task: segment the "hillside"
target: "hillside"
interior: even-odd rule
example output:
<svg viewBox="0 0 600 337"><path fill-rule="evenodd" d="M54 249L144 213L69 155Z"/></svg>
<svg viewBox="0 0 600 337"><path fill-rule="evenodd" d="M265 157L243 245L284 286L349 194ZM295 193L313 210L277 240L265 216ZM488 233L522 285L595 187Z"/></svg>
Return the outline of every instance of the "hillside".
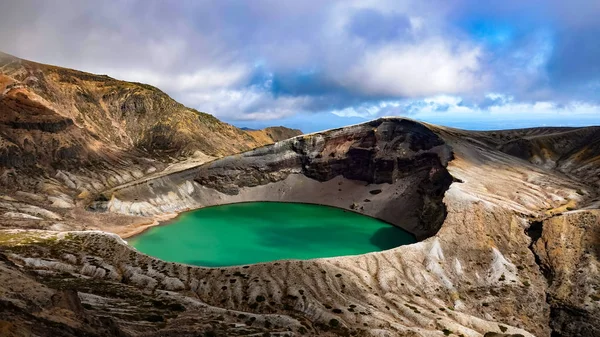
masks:
<svg viewBox="0 0 600 337"><path fill-rule="evenodd" d="M208 156L217 157L247 150L300 134L298 130L278 128L247 132L220 121L211 115L188 108L175 101L159 89L145 84L120 81L104 75L97 75L23 60L0 52L0 166L4 171L8 168L44 168L67 169L82 166L91 166L104 163L116 163L129 160L137 162L140 157L165 161L201 153Z"/></svg>

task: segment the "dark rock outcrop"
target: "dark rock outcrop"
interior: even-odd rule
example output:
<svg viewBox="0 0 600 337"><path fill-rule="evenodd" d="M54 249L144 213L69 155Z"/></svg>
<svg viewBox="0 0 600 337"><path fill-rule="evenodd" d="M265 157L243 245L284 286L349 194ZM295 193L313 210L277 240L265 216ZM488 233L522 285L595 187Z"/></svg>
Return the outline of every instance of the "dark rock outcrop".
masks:
<svg viewBox="0 0 600 337"><path fill-rule="evenodd" d="M403 212L412 214L418 221L419 232L415 234L422 238L433 235L441 225L446 214L442 201L443 195L452 182L452 177L445 168L451 156L451 150L440 137L423 125L406 119L379 119L359 126L302 136L271 146L258 149L238 156L221 159L199 168L195 181L201 185L212 188L227 194L238 194L240 188L258 186L283 180L290 174L300 174L320 182L325 182L339 176L367 184L411 184L403 196L405 202L396 202L385 212L398 213ZM371 189L370 194L376 194L382 189ZM399 195L391 195L390 205ZM397 219L405 218L398 214Z"/></svg>

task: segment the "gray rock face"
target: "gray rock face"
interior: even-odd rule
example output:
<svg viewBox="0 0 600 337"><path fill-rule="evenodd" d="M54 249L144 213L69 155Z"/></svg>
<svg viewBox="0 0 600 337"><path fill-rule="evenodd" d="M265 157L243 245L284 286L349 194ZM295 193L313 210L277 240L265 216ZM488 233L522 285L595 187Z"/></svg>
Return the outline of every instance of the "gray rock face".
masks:
<svg viewBox="0 0 600 337"><path fill-rule="evenodd" d="M549 283L548 299L551 309L551 325L553 330L557 335L570 336L600 336L600 322L598 318L600 311L596 309L600 300L600 210L585 210L569 212L549 219L543 222L540 237L536 242L533 248L539 260L540 265Z"/></svg>
<svg viewBox="0 0 600 337"><path fill-rule="evenodd" d="M298 172L318 181L327 181L340 175L348 179L377 184L386 183L391 184L405 176L422 170L445 167L450 152L448 148L438 149L445 144L436 134L422 125L408 120L377 120L357 126L326 133L297 137L289 141L282 142L276 146L265 147L236 156L217 161L205 166L198 174L196 181L203 185L223 191L230 190L235 194L235 187L254 186L285 179L284 173ZM439 155L443 150L446 157Z"/></svg>
<svg viewBox="0 0 600 337"><path fill-rule="evenodd" d="M132 185L106 193L92 204L93 209L136 215L158 214L218 204L245 201L282 201L315 203L345 208L357 203L352 209L381 219L408 230L421 239L435 235L443 222L446 213L442 198L453 180L446 167L452 155L450 147L438 136L423 125L409 120L399 119L381 119L372 122L316 134L300 136L238 155L223 158L204 165L154 180ZM376 200L365 205L364 200L375 196Z"/></svg>
<svg viewBox="0 0 600 337"><path fill-rule="evenodd" d="M445 210L442 200L443 195L450 185L452 178L445 168L451 156L451 151L441 138L423 125L409 120L401 119L381 119L360 125L327 132L298 137L236 156L218 160L200 168L195 179L200 185L212 188L226 194L238 194L240 188L258 186L283 180L290 174L301 174L308 178L321 182L325 182L339 176L353 181L374 184L404 185L410 182L411 188L404 191L403 198L412 202L395 202L396 213L412 213L418 225L410 229L420 238L428 237L436 233L445 217ZM391 221L405 228L400 221ZM391 195L390 198L397 199L399 195ZM317 202L328 203L319 199Z"/></svg>

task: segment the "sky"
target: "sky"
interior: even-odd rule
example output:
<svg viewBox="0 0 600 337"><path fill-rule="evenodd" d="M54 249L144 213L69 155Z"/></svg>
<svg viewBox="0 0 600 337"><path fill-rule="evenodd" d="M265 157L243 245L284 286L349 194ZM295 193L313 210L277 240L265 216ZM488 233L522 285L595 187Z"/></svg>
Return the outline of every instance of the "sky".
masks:
<svg viewBox="0 0 600 337"><path fill-rule="evenodd" d="M212 114L225 121L240 127L259 128L272 125L283 125L309 132L363 122L383 116L403 116L432 123L469 129L496 129L541 126L600 125L600 1L594 0L393 0L337 1L333 0L169 1L147 0L97 1L50 0L0 1L0 51L27 59L154 85L185 105Z"/></svg>

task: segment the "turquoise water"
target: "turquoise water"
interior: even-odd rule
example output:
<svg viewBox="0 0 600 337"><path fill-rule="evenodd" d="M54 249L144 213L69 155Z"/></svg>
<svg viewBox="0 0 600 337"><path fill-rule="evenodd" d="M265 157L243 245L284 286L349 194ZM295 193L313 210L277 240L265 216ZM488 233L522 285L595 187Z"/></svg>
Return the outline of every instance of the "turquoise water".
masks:
<svg viewBox="0 0 600 337"><path fill-rule="evenodd" d="M416 242L413 235L401 229L376 219L341 209L311 204L268 202L250 202L209 207L188 212L182 214L168 224L152 228L139 235L129 239L129 244L144 253L168 261L210 267L240 265L284 259L307 259L360 254L388 249Z"/></svg>

